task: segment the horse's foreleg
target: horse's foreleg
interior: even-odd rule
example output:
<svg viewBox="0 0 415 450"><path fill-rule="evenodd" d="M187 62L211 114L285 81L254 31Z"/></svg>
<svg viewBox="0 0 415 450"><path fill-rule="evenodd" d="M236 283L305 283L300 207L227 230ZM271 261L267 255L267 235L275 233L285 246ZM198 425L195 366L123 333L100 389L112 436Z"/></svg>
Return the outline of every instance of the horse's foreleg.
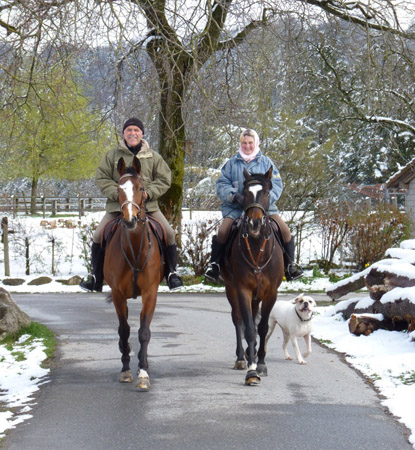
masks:
<svg viewBox="0 0 415 450"><path fill-rule="evenodd" d="M129 364L130 362L130 354L131 348L129 342L130 331L130 327L128 323L128 309L126 299L116 299L113 292L113 301L117 314L119 322L118 332L119 336L119 349L121 353L122 369L119 378L119 382L132 382L132 375Z"/></svg>
<svg viewBox="0 0 415 450"><path fill-rule="evenodd" d="M266 350L267 336L269 329L269 318L272 307L275 302L263 302L263 306L261 312L261 317L260 321L258 325L258 333L260 342L258 352L258 362L257 367L259 372L266 376L267 374L267 367L265 362Z"/></svg>
<svg viewBox="0 0 415 450"><path fill-rule="evenodd" d="M143 306L140 317L140 327L138 333L138 337L140 345L140 349L138 355L139 364L138 365L137 388L142 391L146 391L150 389L150 384L148 372L148 360L147 358L148 346L151 336L150 326L154 313L157 297L157 291L148 295L144 293L142 294Z"/></svg>
<svg viewBox="0 0 415 450"><path fill-rule="evenodd" d="M247 366L246 367L245 355L242 340L243 327L242 320L239 315L232 311L232 320L234 324L236 333L236 356L237 358L235 362L234 369L241 370L245 370Z"/></svg>
<svg viewBox="0 0 415 450"><path fill-rule="evenodd" d="M260 383L260 376L257 370L257 364L255 363L256 343L256 332L254 320L249 304L249 300L247 296L240 294L239 297L239 302L241 309L242 316L245 329L244 332L247 345L246 353L248 364L247 374L245 380L245 385L256 385Z"/></svg>

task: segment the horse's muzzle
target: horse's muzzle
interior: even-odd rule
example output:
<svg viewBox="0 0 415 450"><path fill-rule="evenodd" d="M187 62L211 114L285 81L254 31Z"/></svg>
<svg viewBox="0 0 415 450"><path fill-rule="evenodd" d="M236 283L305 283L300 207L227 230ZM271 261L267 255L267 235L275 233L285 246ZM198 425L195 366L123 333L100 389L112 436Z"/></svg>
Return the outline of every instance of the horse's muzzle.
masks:
<svg viewBox="0 0 415 450"><path fill-rule="evenodd" d="M123 223L125 227L129 230L133 230L136 228L137 224L137 218L133 216L130 221L124 218L123 219Z"/></svg>
<svg viewBox="0 0 415 450"><path fill-rule="evenodd" d="M248 234L254 237L259 237L260 234L263 226L262 220L258 219L257 220L253 219L249 219L248 222Z"/></svg>

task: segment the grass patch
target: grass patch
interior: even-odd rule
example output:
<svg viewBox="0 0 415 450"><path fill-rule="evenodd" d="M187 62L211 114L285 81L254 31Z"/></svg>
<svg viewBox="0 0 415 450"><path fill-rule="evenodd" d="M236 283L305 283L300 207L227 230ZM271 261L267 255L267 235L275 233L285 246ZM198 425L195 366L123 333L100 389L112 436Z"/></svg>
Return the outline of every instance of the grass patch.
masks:
<svg viewBox="0 0 415 450"><path fill-rule="evenodd" d="M198 276L191 274L186 274L181 276L183 283L184 286L189 286L201 284L204 278L203 276Z"/></svg>
<svg viewBox="0 0 415 450"><path fill-rule="evenodd" d="M330 345L334 343L331 340L317 339L318 342L323 345Z"/></svg>
<svg viewBox="0 0 415 450"><path fill-rule="evenodd" d="M24 353L20 351L12 351L11 353L12 355L15 359L15 361L20 362L24 361L26 358Z"/></svg>
<svg viewBox="0 0 415 450"><path fill-rule="evenodd" d="M410 385L415 384L415 371L408 371L404 373L403 373L398 377L402 383L406 385Z"/></svg>
<svg viewBox="0 0 415 450"><path fill-rule="evenodd" d="M30 337L22 344L18 344L21 345L28 346L36 339L41 339L46 348L45 347L45 352L48 360L51 358L56 348L56 339L54 333L44 325L40 324L36 322L32 322L29 326L21 328L17 334L13 336L8 336L4 339L0 341L0 344L5 346L7 350L15 354L19 355L20 353L16 344L19 339L24 335L29 335Z"/></svg>

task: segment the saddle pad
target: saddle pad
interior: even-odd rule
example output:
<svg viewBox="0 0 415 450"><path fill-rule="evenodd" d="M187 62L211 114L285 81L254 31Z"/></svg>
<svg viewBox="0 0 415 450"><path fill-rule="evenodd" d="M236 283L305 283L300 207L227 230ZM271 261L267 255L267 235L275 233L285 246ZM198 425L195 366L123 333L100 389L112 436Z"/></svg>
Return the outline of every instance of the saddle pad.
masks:
<svg viewBox="0 0 415 450"><path fill-rule="evenodd" d="M225 245L225 249L224 256L228 257L230 250L230 249L235 238L242 223L242 219L240 218L235 218L230 228L229 234Z"/></svg>
<svg viewBox="0 0 415 450"><path fill-rule="evenodd" d="M149 220L150 227L152 230L157 239L162 246L167 246L167 237L166 232L160 221L149 215L147 217Z"/></svg>
<svg viewBox="0 0 415 450"><path fill-rule="evenodd" d="M120 213L120 215L116 217L112 220L106 224L101 234L101 245L103 249L108 244L119 225L122 217Z"/></svg>
<svg viewBox="0 0 415 450"><path fill-rule="evenodd" d="M151 230L155 236L161 249L167 244L167 238L165 230L162 225L158 220L154 218L149 215L147 215L149 225ZM104 248L110 241L116 230L121 222L122 217L121 214L106 224L102 232L101 237L101 246Z"/></svg>

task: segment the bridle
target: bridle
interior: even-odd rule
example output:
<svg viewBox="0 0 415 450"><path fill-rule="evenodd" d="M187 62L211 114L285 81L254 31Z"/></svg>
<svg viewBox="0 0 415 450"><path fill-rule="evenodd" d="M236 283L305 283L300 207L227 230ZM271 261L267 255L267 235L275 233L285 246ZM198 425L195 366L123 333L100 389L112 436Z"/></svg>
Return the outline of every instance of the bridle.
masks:
<svg viewBox="0 0 415 450"><path fill-rule="evenodd" d="M122 203L120 207L121 211L123 210L124 206L132 204L131 205L137 208L138 212L136 219L140 222L144 222L147 220L142 218L141 219L141 214L142 208L136 203L132 201L128 200L127 200ZM135 177L135 175L129 173L124 173L119 179L120 182L123 178L131 177ZM139 191L144 191L144 187L140 187ZM125 222L123 218L123 224L125 227Z"/></svg>
<svg viewBox="0 0 415 450"><path fill-rule="evenodd" d="M122 219L123 228L123 232L121 236L121 249L126 262L133 272L133 299L137 298L137 282L138 274L143 271L149 259L152 244L150 232L150 228L146 227L148 220L146 214L142 219L141 214L142 208L136 203L127 199L121 205L121 210L126 205L131 204L137 208L138 212L136 219L143 224L142 230L139 243L138 253L136 254L132 243L129 230L126 225L125 218ZM144 237L147 230L148 249L143 263L139 266L140 259L142 254L144 243ZM125 236L131 256L132 261L130 261L125 249L123 237ZM134 177L135 175L127 173L121 176L119 180L128 177ZM144 187L140 187L140 191L144 191Z"/></svg>
<svg viewBox="0 0 415 450"><path fill-rule="evenodd" d="M239 246L241 254L247 264L253 271L257 279L257 285L256 298L258 298L260 290L262 270L268 265L272 258L275 248L275 240L272 241L272 247L268 259L262 264L260 264L265 251L266 245L273 235L273 231L270 223L269 216L264 206L257 202L252 202L245 207L241 228L241 232L239 235ZM253 208L259 208L262 212L261 230L263 230L263 239L258 254L255 259L249 241L249 237L248 222L249 218L247 214L248 210ZM248 252L249 260L242 250L242 238ZM253 182L248 182L248 184L254 184Z"/></svg>

